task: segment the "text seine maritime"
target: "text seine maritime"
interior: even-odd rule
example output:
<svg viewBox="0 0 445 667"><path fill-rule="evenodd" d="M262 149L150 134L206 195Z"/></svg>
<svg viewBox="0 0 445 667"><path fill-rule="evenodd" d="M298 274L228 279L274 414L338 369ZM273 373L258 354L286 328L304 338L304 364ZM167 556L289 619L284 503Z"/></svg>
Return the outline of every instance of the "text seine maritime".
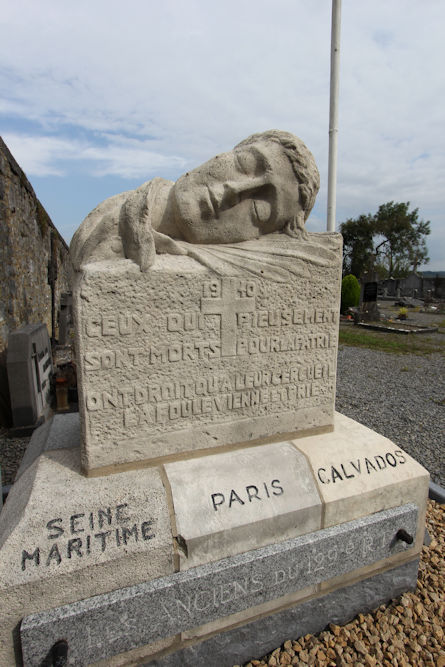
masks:
<svg viewBox="0 0 445 667"><path fill-rule="evenodd" d="M113 507L108 507L87 512L77 512L67 517L56 517L48 521L45 526L45 537L39 546L22 550L21 559L21 569L24 571L32 565L39 567L60 566L62 562L88 557L92 554L100 554L106 551L121 548L126 552L129 546L150 541L155 537L154 528L155 521L151 519L134 522L129 514L128 504L124 503Z"/></svg>

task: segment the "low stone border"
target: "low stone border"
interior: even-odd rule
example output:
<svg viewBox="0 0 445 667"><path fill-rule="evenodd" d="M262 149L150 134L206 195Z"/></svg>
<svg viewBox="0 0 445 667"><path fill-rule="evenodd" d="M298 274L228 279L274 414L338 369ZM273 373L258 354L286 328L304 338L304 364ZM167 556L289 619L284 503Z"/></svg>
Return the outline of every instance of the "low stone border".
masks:
<svg viewBox="0 0 445 667"><path fill-rule="evenodd" d="M445 488L442 487L434 482L430 481L429 486L429 499L434 500L440 504L445 505Z"/></svg>
<svg viewBox="0 0 445 667"><path fill-rule="evenodd" d="M430 327L417 327L414 325L407 325L411 328L397 328L386 325L363 323L365 322L361 322L357 323L357 327L358 326L372 330L388 332L389 333L409 334L412 333L433 333L438 331L438 326Z"/></svg>

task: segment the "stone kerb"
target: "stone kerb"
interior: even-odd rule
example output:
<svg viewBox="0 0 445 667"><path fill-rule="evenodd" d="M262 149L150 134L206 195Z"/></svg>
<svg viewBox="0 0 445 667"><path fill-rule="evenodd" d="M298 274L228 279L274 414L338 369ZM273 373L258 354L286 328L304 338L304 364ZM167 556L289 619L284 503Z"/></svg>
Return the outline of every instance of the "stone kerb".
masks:
<svg viewBox="0 0 445 667"><path fill-rule="evenodd" d="M294 270L280 282L234 269L229 275L221 275L189 257L159 255L148 273L143 273L130 261L92 263L84 267L73 293L77 335L78 373L83 442L82 464L87 475L119 470L122 466L150 461L173 460L186 452L265 442L333 428L341 257L333 235L316 234L307 243L283 238L279 251L284 254L297 246L300 254L293 258ZM330 255L321 272L318 263L319 256Z"/></svg>

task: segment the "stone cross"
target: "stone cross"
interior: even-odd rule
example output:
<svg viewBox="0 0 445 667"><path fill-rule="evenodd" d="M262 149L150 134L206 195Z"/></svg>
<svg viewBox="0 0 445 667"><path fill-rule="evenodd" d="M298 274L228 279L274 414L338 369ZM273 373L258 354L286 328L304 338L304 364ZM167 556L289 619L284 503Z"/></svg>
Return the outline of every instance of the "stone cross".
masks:
<svg viewBox="0 0 445 667"><path fill-rule="evenodd" d="M221 356L236 356L236 318L237 314L243 312L254 312L255 302L254 297L240 297L238 288L235 280L226 277L222 279L221 292L221 298L201 298L201 311L205 314L215 314L221 316Z"/></svg>

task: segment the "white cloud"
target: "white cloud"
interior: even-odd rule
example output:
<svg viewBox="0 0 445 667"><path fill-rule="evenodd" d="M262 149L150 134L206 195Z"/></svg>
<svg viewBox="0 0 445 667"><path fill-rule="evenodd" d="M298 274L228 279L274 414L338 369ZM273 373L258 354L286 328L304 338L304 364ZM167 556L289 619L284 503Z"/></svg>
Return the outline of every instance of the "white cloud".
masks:
<svg viewBox="0 0 445 667"><path fill-rule="evenodd" d="M27 173L70 178L70 169L85 163L85 173L142 179L186 169L231 146L252 132L280 126L301 136L314 153L323 179L317 216L322 222L326 203L330 30L330 4L324 0L232 0L220 3L197 0L179 1L103 0L60 3L53 0L19 0L7 4L0 16L0 87L3 92L0 115L12 123L3 136ZM338 221L375 209L387 200L408 201L433 223L434 234L429 241L438 264L443 267L445 253L441 215L445 207L445 137L443 132L445 100L443 77L445 4L437 0L422 4L397 0L344 0L342 14L339 155Z"/></svg>
<svg viewBox="0 0 445 667"><path fill-rule="evenodd" d="M56 165L60 159L67 160L76 156L75 144L71 141L53 137L37 136L26 136L19 134L6 133L2 136L17 161L27 174L29 176L35 175L44 176L64 176L64 170Z"/></svg>
<svg viewBox="0 0 445 667"><path fill-rule="evenodd" d="M156 173L158 169L172 168L181 170L186 166L186 160L176 156L168 156L155 152L151 148L151 142L131 139L110 137L107 145L94 145L86 141L82 141L43 136L32 136L6 133L3 138L28 176L65 176L72 162L84 163L84 169L92 176L118 175L125 178L143 178Z"/></svg>

